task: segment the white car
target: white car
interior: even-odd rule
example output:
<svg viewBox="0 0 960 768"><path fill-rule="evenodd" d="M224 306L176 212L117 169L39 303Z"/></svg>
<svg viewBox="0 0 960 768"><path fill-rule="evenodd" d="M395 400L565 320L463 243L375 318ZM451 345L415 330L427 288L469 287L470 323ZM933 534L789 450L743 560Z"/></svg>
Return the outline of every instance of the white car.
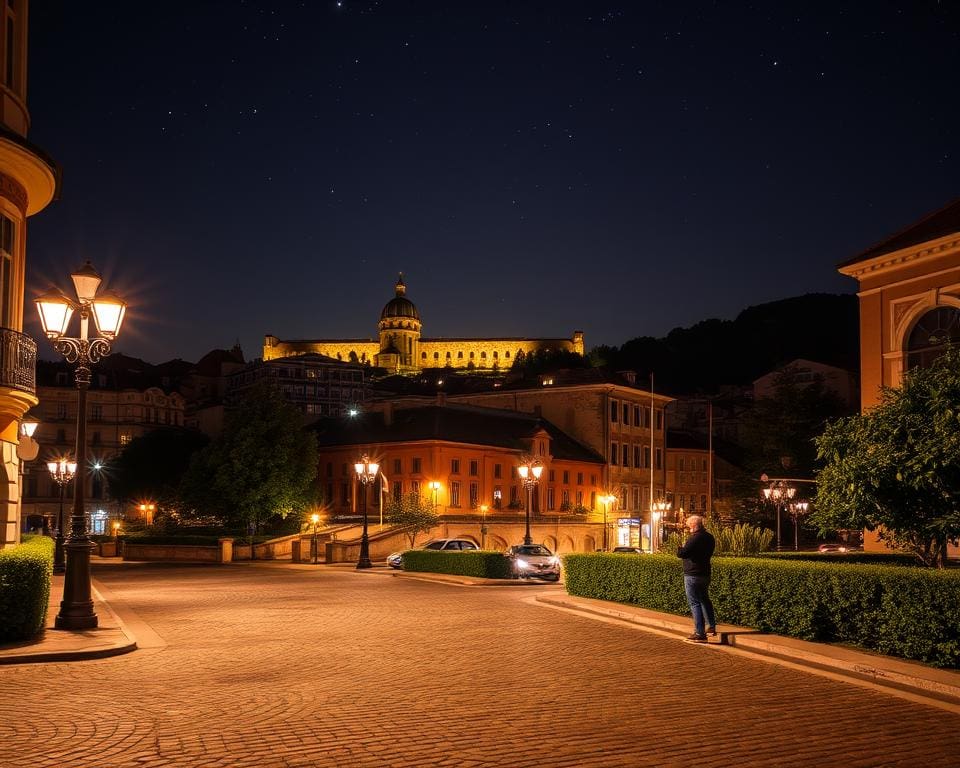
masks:
<svg viewBox="0 0 960 768"><path fill-rule="evenodd" d="M537 544L511 546L504 555L511 561L511 570L513 577L522 579L533 578L555 581L560 579L560 559L556 556L545 546Z"/></svg>
<svg viewBox="0 0 960 768"><path fill-rule="evenodd" d="M458 551L480 550L477 544L467 539L446 538L431 540L417 549L427 550ZM402 559L403 551L392 553L386 557L387 564L396 569L402 569Z"/></svg>

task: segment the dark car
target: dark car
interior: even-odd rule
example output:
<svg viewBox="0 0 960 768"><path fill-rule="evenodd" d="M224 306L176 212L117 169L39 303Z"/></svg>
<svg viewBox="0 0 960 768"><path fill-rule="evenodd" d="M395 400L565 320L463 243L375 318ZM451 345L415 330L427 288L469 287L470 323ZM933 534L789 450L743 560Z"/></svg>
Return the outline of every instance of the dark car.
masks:
<svg viewBox="0 0 960 768"><path fill-rule="evenodd" d="M511 561L511 571L514 578L534 578L553 581L558 581L560 577L560 559L556 556L545 546L537 544L511 546L504 555Z"/></svg>
<svg viewBox="0 0 960 768"><path fill-rule="evenodd" d="M618 546L613 548L612 553L617 553L645 554L644 550L639 547L623 546Z"/></svg>
<svg viewBox="0 0 960 768"><path fill-rule="evenodd" d="M844 553L842 554L862 551L862 547L856 544L834 543L823 543L818 548L819 553L829 553L831 552Z"/></svg>
<svg viewBox="0 0 960 768"><path fill-rule="evenodd" d="M432 540L423 545L418 549L433 550L454 551L477 550L480 548L474 542L468 539L445 538ZM395 552L387 556L386 560L387 564L394 568L398 569L402 569L402 558L403 552Z"/></svg>

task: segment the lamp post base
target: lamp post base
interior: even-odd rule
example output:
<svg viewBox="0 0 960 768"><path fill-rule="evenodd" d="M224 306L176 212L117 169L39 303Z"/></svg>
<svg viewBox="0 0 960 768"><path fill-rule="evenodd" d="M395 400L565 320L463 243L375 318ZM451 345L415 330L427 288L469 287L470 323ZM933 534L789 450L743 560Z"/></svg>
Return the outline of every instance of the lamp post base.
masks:
<svg viewBox="0 0 960 768"><path fill-rule="evenodd" d="M66 568L64 572L64 590L59 612L55 619L56 629L77 630L90 629L98 627L98 617L94 610L91 594L90 567L90 554L95 545L87 539L79 541L67 541L64 546L66 554Z"/></svg>
<svg viewBox="0 0 960 768"><path fill-rule="evenodd" d="M65 573L64 541L59 529L55 538L55 548L53 572L59 574Z"/></svg>

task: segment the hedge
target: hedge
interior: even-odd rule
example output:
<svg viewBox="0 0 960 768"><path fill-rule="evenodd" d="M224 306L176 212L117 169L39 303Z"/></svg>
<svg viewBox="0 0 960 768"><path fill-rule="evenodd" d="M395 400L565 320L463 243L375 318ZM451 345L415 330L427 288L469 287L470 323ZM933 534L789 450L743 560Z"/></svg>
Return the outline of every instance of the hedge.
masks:
<svg viewBox="0 0 960 768"><path fill-rule="evenodd" d="M866 552L860 551L844 553L836 552L817 552L791 551L771 552L761 552L759 557L776 558L790 560L803 560L815 562L823 562L847 564L865 564L916 567L921 565L920 561L913 555L901 553L879 552Z"/></svg>
<svg viewBox="0 0 960 768"><path fill-rule="evenodd" d="M889 655L922 661L938 667L960 668L960 572L889 566L839 564L768 558L714 558L710 593L720 621L811 641L847 643ZM690 614L683 590L681 561L673 555L622 556L605 554L570 554L563 556L567 592L572 595L615 601L680 615Z"/></svg>
<svg viewBox="0 0 960 768"><path fill-rule="evenodd" d="M53 564L54 543L51 538L44 536L25 537L22 543L14 548L0 551L0 643L27 639L38 633L45 625L49 602Z"/></svg>
<svg viewBox="0 0 960 768"><path fill-rule="evenodd" d="M403 553L402 562L404 571L442 573L484 578L506 579L511 578L510 561L501 552L487 551L472 551L450 552L430 550L411 550Z"/></svg>

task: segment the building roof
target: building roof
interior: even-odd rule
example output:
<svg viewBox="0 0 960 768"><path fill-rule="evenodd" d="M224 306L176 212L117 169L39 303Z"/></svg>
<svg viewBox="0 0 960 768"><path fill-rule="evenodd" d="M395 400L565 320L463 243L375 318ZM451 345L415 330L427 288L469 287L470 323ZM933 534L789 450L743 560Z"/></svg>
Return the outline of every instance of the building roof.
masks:
<svg viewBox="0 0 960 768"><path fill-rule="evenodd" d="M381 320L389 318L412 318L419 321L420 317L417 309L413 302L405 297L405 285L401 273L398 278L395 288L396 294L384 307L381 313Z"/></svg>
<svg viewBox="0 0 960 768"><path fill-rule="evenodd" d="M580 461L603 464L605 460L591 449L581 444L549 422L533 415L510 411L462 405L433 405L421 407L393 409L389 417L383 412L364 412L355 417L321 420L312 425L321 446L363 445L423 441L442 441L499 447L515 450L524 450L525 442L542 430L548 431L552 442L552 453L555 459Z"/></svg>
<svg viewBox="0 0 960 768"><path fill-rule="evenodd" d="M880 241L851 259L840 264L840 268L848 266L888 253L953 234L960 234L960 197L940 209L928 214L919 220Z"/></svg>

